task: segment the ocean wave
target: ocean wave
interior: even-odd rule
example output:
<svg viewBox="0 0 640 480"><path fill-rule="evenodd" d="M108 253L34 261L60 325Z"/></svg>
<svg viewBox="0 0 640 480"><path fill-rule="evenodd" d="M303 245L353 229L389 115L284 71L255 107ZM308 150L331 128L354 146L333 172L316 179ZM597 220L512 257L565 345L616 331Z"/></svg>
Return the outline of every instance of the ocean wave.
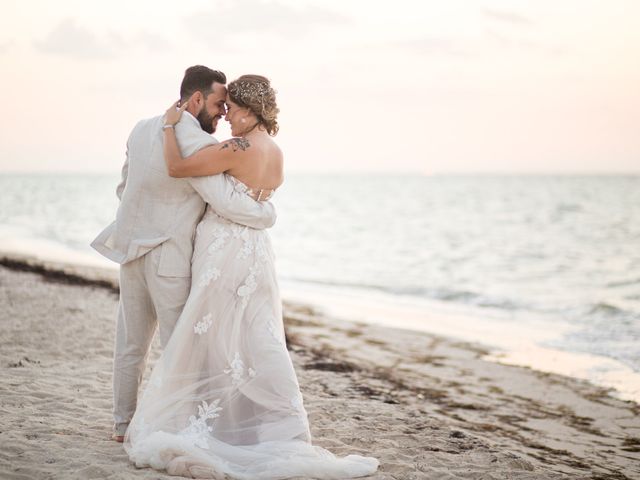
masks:
<svg viewBox="0 0 640 480"><path fill-rule="evenodd" d="M614 305L610 303L603 302L599 302L589 306L587 313L589 315L594 315L619 318L624 317L628 317L640 315L638 313L632 312Z"/></svg>
<svg viewBox="0 0 640 480"><path fill-rule="evenodd" d="M615 288L616 287L624 287L634 285L640 285L640 277L632 279L619 281L613 281L606 284L604 285L607 287Z"/></svg>
<svg viewBox="0 0 640 480"><path fill-rule="evenodd" d="M420 298L424 299L463 304L469 306L474 306L484 308L492 308L510 311L524 309L531 309L531 306L508 298L491 297L481 293L467 290L458 290L445 287L431 288L416 286L397 287L379 284L347 282L304 278L287 277L286 280L314 285L361 290L366 290L380 292L394 295Z"/></svg>
<svg viewBox="0 0 640 480"><path fill-rule="evenodd" d="M559 212L580 212L584 211L584 209L582 205L571 203L562 203L558 205L557 204L556 211Z"/></svg>

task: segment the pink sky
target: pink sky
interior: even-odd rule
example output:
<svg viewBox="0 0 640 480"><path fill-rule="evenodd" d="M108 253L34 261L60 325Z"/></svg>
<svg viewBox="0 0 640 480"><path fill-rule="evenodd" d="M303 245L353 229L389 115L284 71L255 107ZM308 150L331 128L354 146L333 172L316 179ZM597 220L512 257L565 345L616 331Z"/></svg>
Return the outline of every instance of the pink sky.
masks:
<svg viewBox="0 0 640 480"><path fill-rule="evenodd" d="M438 173L508 172L561 173L640 172L640 3L634 0L598 1L398 1L391 3L356 1L181 1L93 2L62 0L54 3L28 0L4 6L0 25L0 59L3 75L0 97L5 110L0 127L0 172L119 172L128 132L138 119L159 114L174 100L184 68L199 62L225 71L231 79L246 72L269 75L279 92L281 133L277 137L285 152L288 170L315 172L366 171ZM224 140L230 132L224 127L217 136Z"/></svg>

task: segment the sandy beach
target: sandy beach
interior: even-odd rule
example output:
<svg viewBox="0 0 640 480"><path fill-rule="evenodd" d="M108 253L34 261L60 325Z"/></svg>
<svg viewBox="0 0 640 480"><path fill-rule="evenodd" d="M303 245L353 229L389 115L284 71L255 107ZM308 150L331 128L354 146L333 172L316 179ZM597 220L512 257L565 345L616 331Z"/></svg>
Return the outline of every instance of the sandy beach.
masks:
<svg viewBox="0 0 640 480"><path fill-rule="evenodd" d="M620 400L601 388L572 378L486 361L484 347L432 335L337 320L326 317L307 306L285 303L287 337L310 419L314 442L338 454L359 453L377 457L382 465L374 479L640 479L640 405ZM149 469L138 470L130 463L121 445L111 441L111 362L118 283L112 273L93 268L48 264L14 256L0 257L0 479L113 479L174 478ZM151 349L150 367L159 355L157 340Z"/></svg>

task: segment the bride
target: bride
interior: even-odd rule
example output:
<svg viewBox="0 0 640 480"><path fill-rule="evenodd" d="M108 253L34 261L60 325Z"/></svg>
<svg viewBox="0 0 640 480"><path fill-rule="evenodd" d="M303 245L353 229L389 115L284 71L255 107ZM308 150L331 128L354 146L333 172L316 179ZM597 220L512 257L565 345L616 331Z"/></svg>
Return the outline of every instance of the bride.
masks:
<svg viewBox="0 0 640 480"><path fill-rule="evenodd" d="M266 231L255 230L226 220L208 208L196 231L192 268L192 287L187 303L163 354L153 370L147 387L127 432L125 446L131 460L139 467L148 466L176 475L200 478L277 479L299 476L319 478L342 478L369 475L377 470L378 460L353 454L340 459L312 443L308 421L295 372L285 344L281 306L271 245ZM171 106L166 114L165 157L170 174L177 177L209 175L225 172L234 180L237 189L262 200L268 197L283 182L282 153L271 137L278 132L276 95L266 77L245 74L228 85L226 120L230 122L234 138L202 150L187 159L182 159L173 128L186 107Z"/></svg>

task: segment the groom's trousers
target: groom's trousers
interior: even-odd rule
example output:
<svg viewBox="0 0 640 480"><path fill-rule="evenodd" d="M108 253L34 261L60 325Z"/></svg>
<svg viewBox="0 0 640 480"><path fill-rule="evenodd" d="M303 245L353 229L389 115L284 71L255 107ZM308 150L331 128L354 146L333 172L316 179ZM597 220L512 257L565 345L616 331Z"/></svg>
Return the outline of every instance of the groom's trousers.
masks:
<svg viewBox="0 0 640 480"><path fill-rule="evenodd" d="M114 405L114 421L115 425L129 423L135 411L139 387L145 367L149 348L157 327L163 350L171 335L188 297L191 281L190 277L171 277L157 275L160 254L162 246L158 246L143 256L120 266L120 299L117 319L113 377Z"/></svg>

